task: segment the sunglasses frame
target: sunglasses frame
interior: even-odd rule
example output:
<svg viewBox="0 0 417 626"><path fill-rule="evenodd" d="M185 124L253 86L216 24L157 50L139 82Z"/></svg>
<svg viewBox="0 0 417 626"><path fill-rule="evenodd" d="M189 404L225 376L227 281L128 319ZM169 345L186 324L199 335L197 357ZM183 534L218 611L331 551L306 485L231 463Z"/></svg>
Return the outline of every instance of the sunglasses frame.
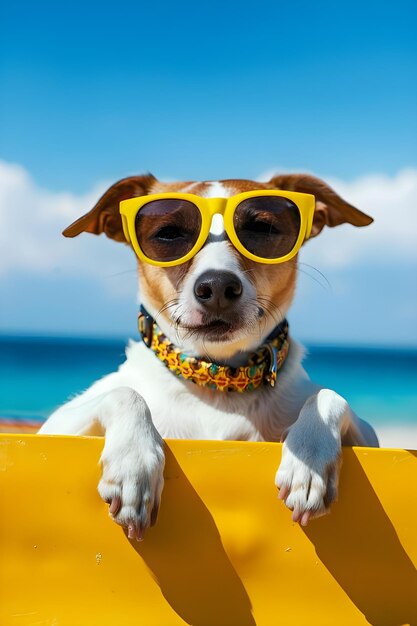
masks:
<svg viewBox="0 0 417 626"><path fill-rule="evenodd" d="M120 202L120 212L122 219L123 229L126 239L132 246L139 259L152 265L163 267L175 266L186 262L198 253L208 238L212 221L214 215L219 214L223 216L225 230L234 247L244 256L256 262L266 264L276 264L285 262L294 257L301 247L304 241L310 237L315 206L315 196L310 194L289 191L275 190L255 190L237 194L227 198L208 198L186 193L166 192L168 193L153 194L127 199ZM234 227L233 220L234 212L241 202L247 199L266 196L281 197L291 200L298 208L300 215L300 227L298 237L291 251L284 256L272 259L260 257L247 250L239 240ZM191 250L181 258L171 261L157 261L147 257L141 249L138 242L135 225L136 216L141 209L151 201L173 199L186 200L194 204L200 212L201 218L201 229L196 242Z"/></svg>

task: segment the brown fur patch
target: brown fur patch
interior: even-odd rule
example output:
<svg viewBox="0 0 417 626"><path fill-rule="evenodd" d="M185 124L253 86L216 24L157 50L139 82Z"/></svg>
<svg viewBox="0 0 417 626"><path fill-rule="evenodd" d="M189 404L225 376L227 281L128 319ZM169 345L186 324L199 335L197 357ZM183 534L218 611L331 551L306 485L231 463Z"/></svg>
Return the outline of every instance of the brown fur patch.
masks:
<svg viewBox="0 0 417 626"><path fill-rule="evenodd" d="M219 182L225 186L226 190L227 189L235 193L235 194L262 189L273 189L274 187L270 183L260 182L253 181L244 179L226 179Z"/></svg>
<svg viewBox="0 0 417 626"><path fill-rule="evenodd" d="M289 305L293 299L295 291L297 274L297 256L284 263L269 265L255 262L241 255L235 251L239 258L241 265L247 273L247 277L255 287L260 306L265 310L265 312L273 317L281 313L280 317L282 317L282 309L283 305Z"/></svg>
<svg viewBox="0 0 417 626"><path fill-rule="evenodd" d="M97 235L104 233L110 238L122 242L126 242L123 231L119 207L120 202L125 199L146 195L156 181L152 174L147 175L128 177L117 182L108 189L89 212L75 221L63 231L64 236L69 237L73 237L77 236L82 232L89 232Z"/></svg>
<svg viewBox="0 0 417 626"><path fill-rule="evenodd" d="M168 267L160 267L151 265L147 263L138 262L139 270L139 279L140 291L146 295L149 302L151 302L154 308L158 311L167 319L171 318L170 313L174 312L183 281L193 265L193 258L191 260L178 266Z"/></svg>
<svg viewBox="0 0 417 626"><path fill-rule="evenodd" d="M177 192L182 192L189 185L193 184L192 181L180 181L166 182L156 181L149 191L149 193L158 194L156 193Z"/></svg>

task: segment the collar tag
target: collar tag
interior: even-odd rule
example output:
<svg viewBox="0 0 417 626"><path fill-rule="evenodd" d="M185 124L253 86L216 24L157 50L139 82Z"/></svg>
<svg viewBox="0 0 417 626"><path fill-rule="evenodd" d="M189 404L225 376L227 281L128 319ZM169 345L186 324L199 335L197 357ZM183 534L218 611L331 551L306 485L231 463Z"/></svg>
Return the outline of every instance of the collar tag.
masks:
<svg viewBox="0 0 417 626"><path fill-rule="evenodd" d="M270 359L270 363L269 367L268 372L265 377L265 380L269 383L271 387L274 387L276 382L278 365L278 351L276 347L272 344L264 344L269 354Z"/></svg>
<svg viewBox="0 0 417 626"><path fill-rule="evenodd" d="M138 319L138 325L139 331L146 346L150 348L152 344L154 320L148 312L142 306Z"/></svg>

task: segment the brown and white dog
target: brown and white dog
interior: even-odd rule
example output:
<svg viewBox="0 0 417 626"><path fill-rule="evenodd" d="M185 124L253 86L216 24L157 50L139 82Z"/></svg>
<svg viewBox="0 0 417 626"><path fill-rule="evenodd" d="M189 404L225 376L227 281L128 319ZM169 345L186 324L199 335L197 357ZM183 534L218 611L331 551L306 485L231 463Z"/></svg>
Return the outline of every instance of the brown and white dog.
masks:
<svg viewBox="0 0 417 626"><path fill-rule="evenodd" d="M102 499L110 504L110 514L116 522L127 528L129 537L142 538L145 530L155 522L162 492L164 461L163 438L263 441L284 441L282 459L276 478L280 497L293 512L293 520L305 525L311 518L325 514L336 497L342 444L378 446L378 441L371 427L354 415L346 401L336 393L311 382L301 365L303 349L291 338L289 353L274 388L267 386L245 393L227 393L196 385L171 373L142 342L129 344L126 360L117 371L96 382L87 391L61 407L49 418L39 432L47 434L106 435L101 459L103 472L98 488ZM168 338L186 354L237 367L243 364L287 314L294 295L297 273L297 258L273 266L257 263L242 256L231 244L224 232L222 220L216 214L206 244L189 262L173 267L159 267L139 262L139 283L142 302ZM317 199L311 236L317 236L325 225L333 227L346 222L356 226L367 226L373 220L346 202L322 181L309 175L276 175L267 184L245 180L161 183L151 175L126 178L110 187L93 209L66 229L63 234L72 238L83 232L106 235L119 242L126 242L118 207L121 200L153 193L184 192L205 197L228 197L246 191L262 189L279 189L313 194ZM239 294L223 307L221 315L225 332L213 333L206 320L216 314L206 309L207 304L195 295L195 285L206 272L221 272L234 276L241 286ZM220 280L218 290L226 289Z"/></svg>

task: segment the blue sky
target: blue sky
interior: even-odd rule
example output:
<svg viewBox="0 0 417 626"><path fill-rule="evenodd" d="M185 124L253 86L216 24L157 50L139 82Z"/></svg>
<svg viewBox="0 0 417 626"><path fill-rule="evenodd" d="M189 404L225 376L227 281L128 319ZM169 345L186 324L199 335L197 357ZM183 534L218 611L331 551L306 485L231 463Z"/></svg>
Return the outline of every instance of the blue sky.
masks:
<svg viewBox="0 0 417 626"><path fill-rule="evenodd" d="M26 189L61 201L63 192L69 194L75 206L106 181L149 170L161 178L214 179L225 177L256 177L275 169L311 171L355 193L357 181L375 174L396 184L400 172L417 166L417 87L416 2L283 3L193 2L128 3L60 2L11 2L0 10L1 63L0 68L0 157L7 166L18 165L32 181ZM117 310L111 288L104 296L93 276L80 278L65 261L46 270L32 264L8 266L1 285L8 303L0 317L0 330L52 332L130 333L133 297L119 293ZM354 285L347 301L333 296L334 314L326 323L329 332L316 332L301 304L295 313L304 339L382 341L387 323L402 324L402 343L417 343L417 331L413 331L415 301L405 279L397 280L395 303L400 300L411 320L406 324L391 300L384 308L379 297L357 282L361 274L369 284L383 285L386 276L395 272L381 253L335 269L327 261L322 268L338 289L340 283ZM359 298L380 318L376 329L370 320L369 331L344 334L343 321L352 318L347 303ZM76 285L86 280L83 315L57 309L57 293L62 302ZM394 263L402 277L412 275L416 258L400 255ZM97 327L90 319L105 310L110 312L114 323ZM22 300L33 302L33 318L21 315ZM318 319L328 312L318 294L316 305ZM48 241L39 236L39 247L56 245L52 232ZM92 256L99 244L89 241Z"/></svg>
<svg viewBox="0 0 417 626"><path fill-rule="evenodd" d="M347 3L277 2L182 2L137 3L80 2L41 2L9 3L3 9L1 33L2 45L1 151L4 159L25 165L39 183L55 189L85 190L94 183L150 168L156 175L177 178L253 177L273 166L309 169L325 175L352 178L370 170L392 174L416 159L417 52L415 32L416 2L351 2Z"/></svg>

